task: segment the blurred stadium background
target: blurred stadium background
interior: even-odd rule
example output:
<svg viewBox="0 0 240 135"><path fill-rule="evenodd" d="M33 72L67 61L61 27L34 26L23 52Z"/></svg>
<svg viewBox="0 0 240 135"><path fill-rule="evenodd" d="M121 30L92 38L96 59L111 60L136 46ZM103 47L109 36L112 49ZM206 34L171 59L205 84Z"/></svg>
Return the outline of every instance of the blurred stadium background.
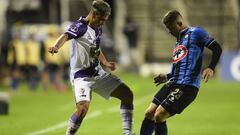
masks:
<svg viewBox="0 0 240 135"><path fill-rule="evenodd" d="M200 26L205 28L221 45L223 49L221 60L217 67L214 78L208 83L202 85L198 99L181 115L169 120L169 135L240 135L240 117L238 113L240 109L239 103L240 85L240 0L153 0L149 1L145 0L104 0L112 6L112 14L104 29L104 34L102 38L102 49L108 59L118 63L118 69L114 72L129 85L134 92L135 96L135 120L134 131L138 134L145 110L150 102L153 95L160 88L154 86L152 79L153 75L169 72L173 46L176 40L168 34L161 23L161 19L166 12L171 9L176 9L180 11L190 26ZM58 55L51 56L46 52L46 48L53 44L59 34L63 33L72 22L82 16L87 15L92 2L92 0L0 0L0 122L0 135L38 135L42 134L49 135L55 135L64 134L66 127L66 122L74 107L74 103L71 91L71 87L68 81L69 54L67 45L62 48ZM93 99L88 116L81 128L79 134L86 135L121 135L121 130L120 119L118 109L118 101L114 99L110 102L105 101L100 97L94 94ZM206 49L204 57L204 65L207 65L211 57L211 52Z"/></svg>

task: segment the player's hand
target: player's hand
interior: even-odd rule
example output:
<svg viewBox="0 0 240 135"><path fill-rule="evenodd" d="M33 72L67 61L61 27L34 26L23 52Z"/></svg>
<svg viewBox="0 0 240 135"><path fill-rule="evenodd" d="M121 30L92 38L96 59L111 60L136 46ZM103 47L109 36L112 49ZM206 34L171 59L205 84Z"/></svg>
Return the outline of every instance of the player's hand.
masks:
<svg viewBox="0 0 240 135"><path fill-rule="evenodd" d="M161 84L162 83L168 82L167 81L167 76L164 74L160 74L154 78L154 82L156 85L157 86Z"/></svg>
<svg viewBox="0 0 240 135"><path fill-rule="evenodd" d="M58 53L58 48L54 46L55 47L50 47L48 48L48 52L52 54L53 55L55 54L53 53Z"/></svg>
<svg viewBox="0 0 240 135"><path fill-rule="evenodd" d="M211 68L208 68L204 69L202 75L202 79L205 81L203 82L208 82L209 79L213 76L213 72L214 72Z"/></svg>
<svg viewBox="0 0 240 135"><path fill-rule="evenodd" d="M108 62L104 63L104 65L105 66L111 70L112 71L114 71L116 68L116 63L114 62Z"/></svg>

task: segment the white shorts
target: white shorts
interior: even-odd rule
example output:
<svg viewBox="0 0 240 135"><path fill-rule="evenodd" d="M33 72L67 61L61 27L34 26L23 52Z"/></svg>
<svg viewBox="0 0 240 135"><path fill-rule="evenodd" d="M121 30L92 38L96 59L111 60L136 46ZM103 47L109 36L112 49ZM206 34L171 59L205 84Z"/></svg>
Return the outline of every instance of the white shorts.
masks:
<svg viewBox="0 0 240 135"><path fill-rule="evenodd" d="M91 92L93 91L100 95L101 96L106 99L110 99L110 95L122 82L119 78L101 69L98 76L92 77L77 78L73 80L72 85L73 83L73 87L76 103L77 103L81 101L90 101L91 99Z"/></svg>

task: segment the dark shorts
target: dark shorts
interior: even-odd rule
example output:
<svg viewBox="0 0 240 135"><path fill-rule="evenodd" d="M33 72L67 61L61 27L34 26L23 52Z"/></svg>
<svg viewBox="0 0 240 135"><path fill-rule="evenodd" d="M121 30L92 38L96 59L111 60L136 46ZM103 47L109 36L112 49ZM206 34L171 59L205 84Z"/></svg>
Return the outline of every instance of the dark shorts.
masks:
<svg viewBox="0 0 240 135"><path fill-rule="evenodd" d="M164 109L172 115L175 115L177 112L178 114L181 113L196 97L198 92L198 88L193 86L180 84L173 84L169 85L164 85L156 94L152 102L153 103L157 105L161 105Z"/></svg>

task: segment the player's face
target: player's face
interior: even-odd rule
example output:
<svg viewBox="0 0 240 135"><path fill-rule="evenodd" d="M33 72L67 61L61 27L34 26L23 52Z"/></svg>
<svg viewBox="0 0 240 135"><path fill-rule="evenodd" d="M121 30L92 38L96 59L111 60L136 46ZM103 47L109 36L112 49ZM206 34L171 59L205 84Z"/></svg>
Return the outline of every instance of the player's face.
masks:
<svg viewBox="0 0 240 135"><path fill-rule="evenodd" d="M173 23L171 24L167 24L165 25L169 33L174 36L177 37L179 32L181 28L180 27L177 23Z"/></svg>
<svg viewBox="0 0 240 135"><path fill-rule="evenodd" d="M108 19L109 15L103 16L99 15L95 15L93 21L94 25L98 27L105 24L105 23Z"/></svg>

